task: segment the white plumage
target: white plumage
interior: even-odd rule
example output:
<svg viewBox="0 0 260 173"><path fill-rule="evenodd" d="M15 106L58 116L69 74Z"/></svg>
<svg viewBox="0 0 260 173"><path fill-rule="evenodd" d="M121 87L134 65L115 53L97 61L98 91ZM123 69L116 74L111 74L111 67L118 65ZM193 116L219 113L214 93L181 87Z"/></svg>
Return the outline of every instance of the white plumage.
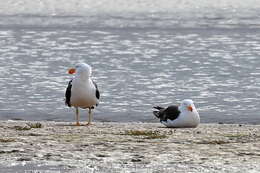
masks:
<svg viewBox="0 0 260 173"><path fill-rule="evenodd" d="M74 78L69 82L66 92L66 104L70 107L72 106L76 108L76 121L77 121L76 125L79 125L79 112L78 108L89 109L89 119L88 124L90 124L92 119L92 117L91 110L95 108L94 107L98 105L100 96L99 91L97 87L97 84L92 81L91 77L92 71L91 67L87 64L83 63L76 65L76 68L69 69L69 73L72 74L76 73Z"/></svg>

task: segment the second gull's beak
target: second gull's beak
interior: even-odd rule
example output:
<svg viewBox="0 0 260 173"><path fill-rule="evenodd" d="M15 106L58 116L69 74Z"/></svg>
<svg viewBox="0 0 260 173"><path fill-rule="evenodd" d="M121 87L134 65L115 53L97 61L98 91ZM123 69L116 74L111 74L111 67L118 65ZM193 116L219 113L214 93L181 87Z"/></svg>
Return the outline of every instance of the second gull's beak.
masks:
<svg viewBox="0 0 260 173"><path fill-rule="evenodd" d="M76 71L76 69L74 68L72 68L68 70L69 75L70 74L74 74Z"/></svg>
<svg viewBox="0 0 260 173"><path fill-rule="evenodd" d="M188 106L187 109L192 112L193 110L192 106Z"/></svg>

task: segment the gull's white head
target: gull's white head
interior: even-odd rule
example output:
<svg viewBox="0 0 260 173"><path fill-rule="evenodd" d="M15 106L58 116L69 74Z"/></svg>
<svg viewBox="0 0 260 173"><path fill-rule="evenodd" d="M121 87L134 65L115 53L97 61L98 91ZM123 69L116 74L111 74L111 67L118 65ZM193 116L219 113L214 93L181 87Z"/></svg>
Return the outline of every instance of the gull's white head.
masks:
<svg viewBox="0 0 260 173"><path fill-rule="evenodd" d="M69 75L70 74L74 74L75 72L77 76L83 76L90 77L92 73L92 69L91 66L85 63L80 63L76 65L75 68L72 68L68 70Z"/></svg>
<svg viewBox="0 0 260 173"><path fill-rule="evenodd" d="M194 104L192 100L190 99L187 99L183 100L180 106L180 110L183 111L190 111L191 112L196 111L195 105Z"/></svg>

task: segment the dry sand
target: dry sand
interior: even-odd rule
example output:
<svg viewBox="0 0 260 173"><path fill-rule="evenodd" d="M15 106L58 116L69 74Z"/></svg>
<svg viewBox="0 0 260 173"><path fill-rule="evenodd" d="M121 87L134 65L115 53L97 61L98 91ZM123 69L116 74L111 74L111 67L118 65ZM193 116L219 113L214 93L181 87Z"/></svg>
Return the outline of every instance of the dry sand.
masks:
<svg viewBox="0 0 260 173"><path fill-rule="evenodd" d="M192 129L174 129L164 128L160 123L97 123L91 126L75 126L71 123L65 122L37 122L13 121L0 121L0 172L46 172L50 173L63 172L114 172L142 172L146 173L155 172L211 172L248 172L260 172L260 125L217 124L201 124L198 128Z"/></svg>

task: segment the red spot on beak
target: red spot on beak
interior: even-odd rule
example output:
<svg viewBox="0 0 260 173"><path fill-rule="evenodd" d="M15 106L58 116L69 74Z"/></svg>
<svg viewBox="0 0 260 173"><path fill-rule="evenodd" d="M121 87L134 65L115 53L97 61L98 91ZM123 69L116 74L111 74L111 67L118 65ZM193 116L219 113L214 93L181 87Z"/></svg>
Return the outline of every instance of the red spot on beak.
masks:
<svg viewBox="0 0 260 173"><path fill-rule="evenodd" d="M193 110L192 106L188 106L187 109L192 112Z"/></svg>
<svg viewBox="0 0 260 173"><path fill-rule="evenodd" d="M76 71L76 69L72 68L68 70L69 75L70 74L74 74Z"/></svg>

